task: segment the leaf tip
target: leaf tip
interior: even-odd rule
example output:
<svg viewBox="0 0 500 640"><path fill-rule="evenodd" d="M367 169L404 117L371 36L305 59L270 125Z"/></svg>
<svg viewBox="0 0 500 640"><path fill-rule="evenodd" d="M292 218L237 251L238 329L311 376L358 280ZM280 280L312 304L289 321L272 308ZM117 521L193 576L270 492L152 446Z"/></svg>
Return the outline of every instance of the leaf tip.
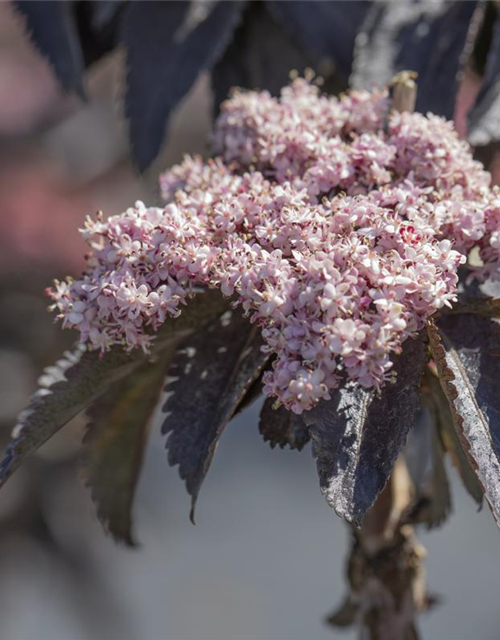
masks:
<svg viewBox="0 0 500 640"><path fill-rule="evenodd" d="M106 519L102 513L97 512L98 519L104 531L116 544L129 550L139 550L142 545L136 538L129 525L125 528L119 528L113 525Z"/></svg>
<svg viewBox="0 0 500 640"><path fill-rule="evenodd" d="M19 443L19 439L16 439L8 444L4 452L3 457L0 461L0 488L2 488L17 468L16 462L17 456L16 450Z"/></svg>
<svg viewBox="0 0 500 640"><path fill-rule="evenodd" d="M130 550L134 550L135 551L140 549L142 545L135 538L130 531L123 535L119 535L110 531L109 533L113 539L115 543L123 546Z"/></svg>
<svg viewBox="0 0 500 640"><path fill-rule="evenodd" d="M195 515L196 503L196 499L194 498L193 497L192 502L189 517L190 520L193 525L196 526Z"/></svg>

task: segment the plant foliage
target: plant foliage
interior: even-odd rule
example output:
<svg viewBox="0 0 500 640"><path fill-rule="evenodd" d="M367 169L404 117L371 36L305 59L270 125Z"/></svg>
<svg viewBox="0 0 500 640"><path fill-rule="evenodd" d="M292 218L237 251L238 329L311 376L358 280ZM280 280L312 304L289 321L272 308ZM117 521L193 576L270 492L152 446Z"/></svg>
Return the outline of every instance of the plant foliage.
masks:
<svg viewBox="0 0 500 640"><path fill-rule="evenodd" d="M23 462L78 413L91 405L91 424L85 440L85 474L103 524L117 540L133 544L131 509L149 422L157 406L161 404L168 459L184 479L194 506L223 431L234 415L257 394L262 379L281 401L265 400L258 429L270 445L301 449L311 440L323 494L339 515L358 526L386 485L399 456L426 458L428 466L413 469L414 503L405 515L407 523L441 524L452 507L443 458L448 453L471 496L480 504L483 495L500 523L500 385L497 372L500 355L499 293L485 271L482 285L468 283L469 271L460 274L461 292L455 303L456 267L474 243L466 233L456 240L463 257L446 238L440 245L433 236L460 233L469 215L458 207L458 217L431 231L425 225L415 230L407 205L414 193L391 192L400 209L371 200L374 184L383 190L393 177L424 182L412 186L454 192L457 185L474 193L467 205L487 191L484 174L444 122L391 112L384 92L371 101L373 113L362 111L360 93L327 103L341 120L334 142L355 169L345 184L343 171L319 164L331 155L314 157L323 172L318 180L340 179L327 189L318 187L307 163L296 162L299 144L289 144L296 120L277 119L278 127L291 127L275 147L284 147L303 187L300 198L283 186L289 176L284 156L266 157L269 147L259 144L259 118L251 118L254 102L229 104L219 126L222 161L205 164L193 160L176 171L208 173L215 186L210 204L237 236L233 202L241 200L245 227L226 252L202 262L206 246L188 244L206 239L210 249L223 234L204 211L203 189L173 172L165 178L166 188L183 193L163 210L140 208L125 215L129 231L138 223L148 242L168 232L175 236L180 219L184 236L170 258L177 261L162 292L168 304L188 303L179 318L164 319L158 291L137 287L134 309L128 309L126 338L117 331L105 356L79 346L43 374L39 389L20 419L0 467L0 483L4 483ZM84 68L119 43L125 46L128 69L126 103L133 153L141 170L148 166L157 153L170 115L201 72L210 72L217 101L221 101L230 85L262 83L275 91L288 65L259 35L259 24L282 38L284 54L291 51L296 60L324 65L341 85L350 77L357 86L384 80L408 65L420 71L419 109L451 116L461 70L480 49L477 39L492 21L484 65L484 84L470 115L471 131L484 145L497 139L498 23L496 7L474 2L266 2L216 2L200 5L188 2L73 3L15 2L33 41L52 66L64 89L82 94ZM380 297L347 294L354 280L360 289L366 284L348 261L353 245L374 248L362 265L370 269L387 247L420 275L414 279L389 273L387 303L396 314L392 335L371 345L369 353L355 352L359 326L353 331L353 300L374 322ZM297 373L294 349L307 323L323 337L339 318L342 326L329 343L341 364L327 386L320 375L304 381ZM338 273L317 249L303 262L298 248L308 244L311 218L319 228L330 220L328 205L350 216L348 227L328 228L328 245L351 269L336 299L324 282ZM319 258L324 261L309 280L300 281L303 290L284 315L275 311L283 302L269 293L273 277L277 292L288 272L282 271L281 252L288 250L307 277ZM255 201L266 215L268 242L253 262L231 261L258 226ZM486 229L486 221L496 219L497 205L475 210L485 228L479 246L490 270L497 264L495 229ZM450 171L445 176L438 152L424 166L412 164L414 153L426 154L434 131L442 133ZM53 295L71 325L85 320L74 304L74 282ZM154 316L161 328L150 352L124 350L138 326L149 339ZM122 257L133 253L116 217L108 227L99 219L88 233L113 234L116 225ZM278 114L289 114L291 101L285 92L280 103L260 94ZM326 103L299 81L296 94L322 105ZM162 260L174 244L170 241L152 252L153 260ZM380 365L379 378L364 371L365 358ZM197 275L206 287L191 300L191 285ZM312 215L302 220L286 216L300 206ZM284 321L294 312L300 323L295 335ZM107 249L96 273L110 275ZM440 205L423 197L417 204L424 212ZM126 315L115 296L115 326ZM419 313L412 307L415 289L406 290L409 284L421 293ZM198 209L196 218L188 205L181 220L182 198ZM380 152L381 164L375 178L370 172ZM392 146L397 157L385 159L385 145ZM366 215L366 205L380 213L380 220ZM245 166L245 144L255 144ZM412 139L404 137L411 127L421 127ZM357 147L362 131L369 148ZM296 383L294 393L286 396L288 382ZM373 272L364 277L373 292ZM208 287L219 286L230 301ZM310 138L307 129L301 142L307 147ZM392 364L393 380L383 378ZM301 313L308 303L316 314ZM323 287L314 299L312 285ZM349 238L348 252L339 240ZM352 122L361 109L361 124ZM448 193L450 209L457 203ZM314 362L317 352L304 359Z"/></svg>
<svg viewBox="0 0 500 640"><path fill-rule="evenodd" d="M395 462L415 422L419 405L419 394L425 359L424 342L421 336L405 342L403 352L396 360L394 370L397 376L395 384L386 385L379 396L357 384L347 384L336 391L331 400L323 402L303 415L313 443L313 453L316 459L321 489L327 500L337 513L349 522L359 525L363 517L387 482Z"/></svg>
<svg viewBox="0 0 500 640"><path fill-rule="evenodd" d="M234 415L252 384L258 377L270 356L261 350L262 340L257 327L249 328L248 321L235 312L229 311L209 323L181 344L170 369L166 387L167 399L163 407L165 415L162 431L167 437L168 460L171 465L179 465L179 473L186 483L187 489L192 498L191 518L194 522L194 512L199 491L210 465L220 437L226 425Z"/></svg>
<svg viewBox="0 0 500 640"><path fill-rule="evenodd" d="M119 46L126 50L127 80L124 97L133 157L139 169L145 170L157 155L166 132L170 115L203 71L211 75L215 98L215 112L231 86L268 89L275 94L284 85L291 67L301 72L310 65L325 77L327 87L339 89L351 86L367 88L385 83L396 73L405 69L414 69L420 74L417 110L452 117L462 71L470 60L484 76L482 88L469 114L470 136L474 144L485 145L498 140L500 114L499 81L499 21L495 2L433 0L393 2L298 0L241 0L210 2L140 1L106 0L54 2L42 0L13 0L13 5L24 20L27 33L35 46L51 65L63 89L85 95L85 69Z"/></svg>

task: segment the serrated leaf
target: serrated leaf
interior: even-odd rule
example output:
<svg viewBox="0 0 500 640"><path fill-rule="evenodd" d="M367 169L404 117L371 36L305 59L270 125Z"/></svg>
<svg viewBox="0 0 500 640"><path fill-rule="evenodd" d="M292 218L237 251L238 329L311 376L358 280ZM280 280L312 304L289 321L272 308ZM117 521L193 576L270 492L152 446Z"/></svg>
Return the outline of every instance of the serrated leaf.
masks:
<svg viewBox="0 0 500 640"><path fill-rule="evenodd" d="M500 139L500 16L496 10L491 40L486 60L485 71L481 87L474 104L467 117L468 123L468 138L471 144L477 146L485 146ZM491 21L492 15L487 16Z"/></svg>
<svg viewBox="0 0 500 640"><path fill-rule="evenodd" d="M329 61L340 75L347 79L351 71L355 39L370 7L370 2L362 0L355 2L338 0L334 2L325 2L321 0L299 0L295 1L267 0L266 3L275 18L316 62Z"/></svg>
<svg viewBox="0 0 500 640"><path fill-rule="evenodd" d="M13 6L24 17L29 37L38 51L50 63L62 87L67 91L76 91L82 98L84 94L83 83L84 61L74 16L72 3L40 0L15 0Z"/></svg>
<svg viewBox="0 0 500 640"><path fill-rule="evenodd" d="M426 371L426 384L428 388L428 399L432 406L440 437L444 448L448 454L453 465L457 470L464 486L467 491L479 506L483 503L483 490L472 467L467 455L462 446L458 435L453 425L453 418L448 401L442 389L438 379L432 372Z"/></svg>
<svg viewBox="0 0 500 640"><path fill-rule="evenodd" d="M407 519L413 524L424 524L431 528L441 525L447 518L451 510L451 494L444 461L444 450L440 439L436 417L432 407L426 403L427 395L424 393L424 402L417 415L413 428L409 434L405 454L407 464L414 487L415 492L414 503Z"/></svg>
<svg viewBox="0 0 500 640"><path fill-rule="evenodd" d="M90 352L78 344L72 351L66 352L61 359L52 366L45 369L39 381L40 389L31 397L28 407L19 416L19 421L13 432L13 440L7 448L0 466L0 487L22 463L28 457L105 390L107 385L129 374L137 363L137 357L130 357L122 349L114 349L101 359L96 351Z"/></svg>
<svg viewBox="0 0 500 640"><path fill-rule="evenodd" d="M450 404L456 429L464 449L471 460L495 519L500 525L500 380L498 373L500 362L500 323L496 320L465 314L449 316L440 320L438 326L429 325L429 339L432 353L439 375L441 384Z"/></svg>
<svg viewBox="0 0 500 640"><path fill-rule="evenodd" d="M117 346L101 357L98 351L87 351L83 346L78 346L73 350L64 354L63 359L45 370L39 381L40 388L31 398L27 408L19 415L19 422L13 433L13 439L6 449L3 459L0 463L0 485L1 487L18 467L75 416L104 392L112 384L128 375L149 358L142 351L136 350L129 355L122 349ZM168 320L161 329L155 342L153 354L160 353L174 342L188 335L211 318L218 316L227 307L227 303L218 292L211 291L196 296L188 305L179 318Z"/></svg>
<svg viewBox="0 0 500 640"><path fill-rule="evenodd" d="M418 89L416 109L424 113L428 111L451 118L453 117L459 77L473 44L468 37L471 20L478 3L473 1L457 2L426 0L417 3L406 0L402 2L385 1L372 3L359 37L356 42L355 53L351 83L354 88L368 88L385 85L397 72L409 69L418 73Z"/></svg>
<svg viewBox="0 0 500 640"><path fill-rule="evenodd" d="M121 0L94 0L91 2L92 8L92 18L91 23L93 28L98 31L104 29L116 19L117 15L123 8L126 3Z"/></svg>
<svg viewBox="0 0 500 640"><path fill-rule="evenodd" d="M142 462L150 421L160 396L164 384L166 372L170 364L171 351L163 354L155 364L147 363L126 378L117 383L90 408L89 416L92 420L85 437L84 477L96 507L99 520L116 541L131 546L136 546L131 531L132 523L131 508Z"/></svg>
<svg viewBox="0 0 500 640"><path fill-rule="evenodd" d="M474 73L482 77L485 73L488 55L490 49L493 36L493 29L497 15L497 11L494 0L486 0L476 12L474 19L478 21L474 41L474 45L470 57L469 64Z"/></svg>
<svg viewBox="0 0 500 640"><path fill-rule="evenodd" d="M74 14L85 65L88 67L101 59L118 45L120 20L125 4L119 0L114 0L107 2L103 0L94 0L85 2L77 2L74 6Z"/></svg>
<svg viewBox="0 0 500 640"><path fill-rule="evenodd" d="M221 58L214 67L211 75L212 87L214 95L214 113L217 115L220 104L226 99L232 87L267 90L273 95L278 95L282 87L288 84L290 71L295 70L302 74L307 66L311 66L311 59L302 52L295 42L276 22L262 2L251 2L246 7L240 24L234 32L232 39Z"/></svg>
<svg viewBox="0 0 500 640"><path fill-rule="evenodd" d="M234 311L225 313L221 318L211 322L185 342L175 356L170 374L172 378L165 390L170 394L162 410L167 414L161 431L168 436L167 444L169 465L179 465L179 474L186 484L187 489L192 498L191 519L193 520L198 493L209 468L220 437L225 427L233 416L239 404L266 364L269 356L261 351L262 341L259 328L252 325L238 313Z"/></svg>
<svg viewBox="0 0 500 640"><path fill-rule="evenodd" d="M125 101L126 114L130 122L130 137L135 161L141 171L146 169L159 152L170 114L191 87L201 72L210 68L220 57L227 46L239 19L244 2L233 1L204 3L148 1L128 3L124 17L123 42L125 46L128 71L128 79Z"/></svg>
<svg viewBox="0 0 500 640"><path fill-rule="evenodd" d="M235 411L234 416L238 415L248 408L262 396L262 379L263 371L254 381L249 388L238 405Z"/></svg>
<svg viewBox="0 0 500 640"><path fill-rule="evenodd" d="M305 423L302 417L293 413L282 406L276 409L273 408L275 400L271 398L267 398L261 411L259 422L259 430L265 441L269 442L272 449L278 444L282 449L286 446L300 451L309 441L309 434Z"/></svg>
<svg viewBox="0 0 500 640"><path fill-rule="evenodd" d="M485 297L471 298L461 301L461 303L453 308L450 312L452 314L471 314L483 316L489 318L496 318L500 317L500 298Z"/></svg>
<svg viewBox="0 0 500 640"><path fill-rule="evenodd" d="M457 293L457 304L446 313L472 313L489 317L497 317L500 312L500 281L488 280L482 282L475 279L468 281L466 276L464 281L459 282Z"/></svg>
<svg viewBox="0 0 500 640"><path fill-rule="evenodd" d="M310 433L320 481L320 487L328 502L340 516L357 525L361 523L363 517L387 482L395 462L414 423L419 406L419 388L425 360L424 340L421 335L416 339L409 339L404 343L402 354L395 359L394 370L397 374L396 384L385 384L379 396L357 384L347 383L333 393L331 400L322 402L303 416Z"/></svg>

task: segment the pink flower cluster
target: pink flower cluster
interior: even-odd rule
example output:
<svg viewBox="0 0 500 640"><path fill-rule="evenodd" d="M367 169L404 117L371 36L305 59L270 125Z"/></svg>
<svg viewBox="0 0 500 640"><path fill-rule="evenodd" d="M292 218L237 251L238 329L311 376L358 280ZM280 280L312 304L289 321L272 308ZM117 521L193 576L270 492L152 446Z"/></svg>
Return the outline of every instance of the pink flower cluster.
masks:
<svg viewBox="0 0 500 640"><path fill-rule="evenodd" d="M411 205L409 220L433 227L437 238L451 238L455 249L467 256L476 247L481 266L473 265L476 277L500 279L499 227L500 217L500 190L490 187L491 176L472 156L469 145L459 138L452 123L431 114L390 112L387 92L351 92L339 98L322 95L317 87L299 78L291 86L283 89L281 98L274 98L265 92L236 93L224 105L213 136L215 151L237 171L258 169L270 180L290 183L298 190L305 188L312 203L342 192L351 195L366 194L379 189L387 198L391 192L405 210Z"/></svg>
<svg viewBox="0 0 500 640"><path fill-rule="evenodd" d="M217 287L261 327L266 349L273 355L272 369L264 375L264 391L297 413L310 409L322 398L328 398L341 373L367 387L379 387L390 377L391 355L400 351L403 341L423 327L430 314L454 301L458 267L473 248L478 247L484 276L498 273L500 236L500 196L489 189L489 175L473 160L467 146L458 139L451 124L439 118L414 114L390 114L386 93L353 92L338 99L321 95L317 88L298 79L276 99L265 93L236 93L224 105L213 136L219 157L207 162L189 157L159 178L165 207L147 207L140 202L123 214L107 219L88 220L82 232L90 248L87 270L81 279L58 282L50 292L64 326L79 328L81 340L104 352L115 344L148 350L157 330L168 316L177 316L195 286Z"/></svg>

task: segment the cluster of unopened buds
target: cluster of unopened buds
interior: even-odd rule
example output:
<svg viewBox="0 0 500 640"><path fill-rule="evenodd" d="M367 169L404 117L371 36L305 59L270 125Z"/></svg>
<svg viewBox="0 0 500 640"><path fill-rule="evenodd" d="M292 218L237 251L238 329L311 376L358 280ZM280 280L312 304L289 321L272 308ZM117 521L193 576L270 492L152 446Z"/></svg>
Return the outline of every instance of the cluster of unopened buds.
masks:
<svg viewBox="0 0 500 640"><path fill-rule="evenodd" d="M451 123L432 115L391 112L387 92L352 92L339 98L322 95L316 86L298 78L277 99L264 92L235 92L223 106L213 134L214 159L187 158L160 178L164 207L147 207L141 201L118 217L88 219L82 232L90 248L87 270L81 279L57 282L50 292L63 325L79 329L82 341L104 352L114 345L148 350L156 332L168 317L177 316L196 286L217 287L261 327L265 348L273 355L272 368L264 375L264 391L298 414L311 408L337 386L341 376L378 389L390 377L391 357L400 351L402 343L423 327L431 314L456 301L457 269L475 251L471 277L500 279L500 194L489 186L490 176L473 158L467 143L460 141Z"/></svg>

